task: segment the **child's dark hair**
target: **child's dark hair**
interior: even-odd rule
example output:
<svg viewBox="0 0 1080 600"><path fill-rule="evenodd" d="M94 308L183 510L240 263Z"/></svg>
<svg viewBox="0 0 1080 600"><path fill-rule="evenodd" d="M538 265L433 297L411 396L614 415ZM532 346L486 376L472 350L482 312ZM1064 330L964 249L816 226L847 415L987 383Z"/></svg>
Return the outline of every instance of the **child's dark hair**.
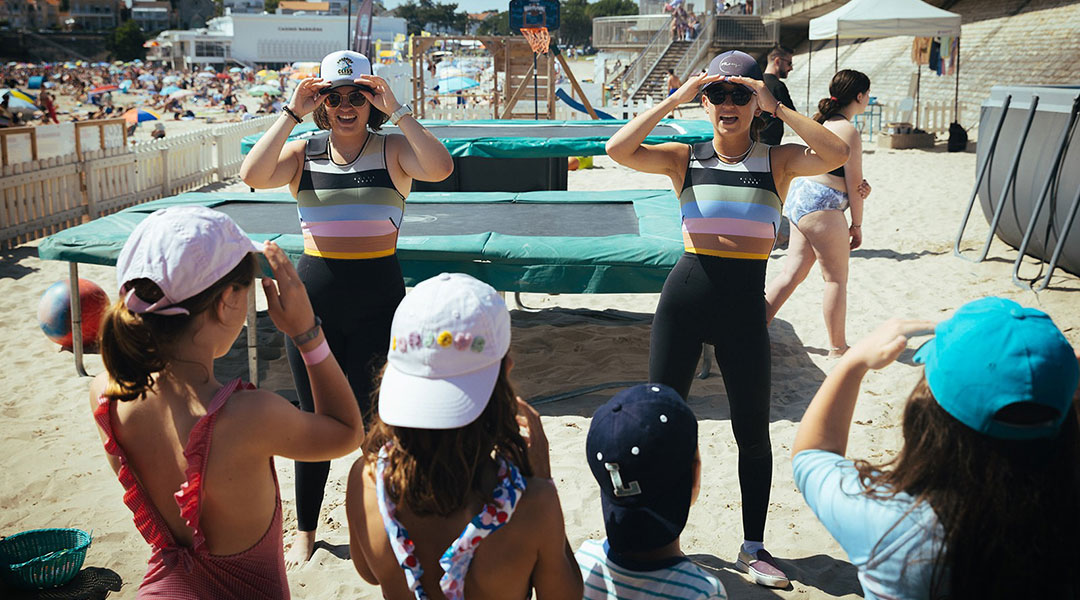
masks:
<svg viewBox="0 0 1080 600"><path fill-rule="evenodd" d="M1080 548L1075 541L1080 537L1080 421L1077 416L1077 397L1056 438L1020 441L996 439L971 429L947 413L936 401L924 377L911 393L902 420L904 444L898 456L881 466L858 460L855 465L869 497L888 500L903 491L932 508L944 534L934 566L930 598L1080 598L1080 583L1071 578L1049 578L1039 569L1016 568L1035 556L1050 557L1058 566L1080 563ZM1035 422L1045 418L1045 406L1022 402L999 412L997 418L1017 423Z"/></svg>
<svg viewBox="0 0 1080 600"><path fill-rule="evenodd" d="M129 310L121 296L103 315L99 336L100 351L110 380L104 392L106 396L123 401L138 399L153 389L153 374L162 371L170 360L171 347L188 328L197 316L212 308L226 288L246 288L252 284L257 266L254 256L250 253L227 274L204 291L177 304L190 312L186 315L161 315L152 313L138 314ZM149 279L136 279L127 284L141 300L152 303L165 296L160 288Z"/></svg>
<svg viewBox="0 0 1080 600"><path fill-rule="evenodd" d="M493 490L481 487L486 466L496 455L514 464L526 478L532 475L525 441L520 434L517 419L517 394L507 375L507 358L504 358L488 404L476 420L460 428L444 430L431 430L389 426L378 418L378 385L382 378L379 374L372 397L372 424L363 444L364 456L372 464L389 441L385 479L387 493L395 505L403 505L418 516L447 516L477 497L491 503Z"/></svg>
<svg viewBox="0 0 1080 600"><path fill-rule="evenodd" d="M829 89L830 97L822 98L819 102L817 111L812 118L819 123L823 123L840 112L844 108L856 100L858 95L870 90L870 80L867 75L855 70L845 69L836 73L830 82Z"/></svg>

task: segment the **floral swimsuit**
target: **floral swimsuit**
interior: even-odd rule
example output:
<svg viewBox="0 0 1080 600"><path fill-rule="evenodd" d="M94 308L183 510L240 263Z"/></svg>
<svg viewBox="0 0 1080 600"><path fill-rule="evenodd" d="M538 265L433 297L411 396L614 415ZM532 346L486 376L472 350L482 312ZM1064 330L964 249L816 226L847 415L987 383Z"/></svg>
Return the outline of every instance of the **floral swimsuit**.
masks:
<svg viewBox="0 0 1080 600"><path fill-rule="evenodd" d="M444 553L438 562L445 572L440 581L440 587L448 600L462 600L464 596L464 581L474 554L481 540L500 528L509 521L526 487L525 480L516 467L500 457L498 461L498 473L499 481L493 493L493 501L485 506L466 526L459 536ZM403 525L395 519L396 508L385 491L384 473L388 446L380 450L376 466L376 491L379 508L391 547L405 574L407 584L414 593L416 600L428 600L419 580L423 571L414 553L414 544Z"/></svg>

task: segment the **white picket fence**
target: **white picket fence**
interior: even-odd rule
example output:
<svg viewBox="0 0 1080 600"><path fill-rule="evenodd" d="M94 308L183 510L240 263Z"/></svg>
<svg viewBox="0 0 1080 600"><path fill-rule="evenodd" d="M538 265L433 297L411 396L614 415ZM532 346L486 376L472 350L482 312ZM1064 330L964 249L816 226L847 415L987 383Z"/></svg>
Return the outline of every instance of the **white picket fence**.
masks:
<svg viewBox="0 0 1080 600"><path fill-rule="evenodd" d="M886 129L889 123L898 122L906 122L914 126L918 123L917 127L928 133L947 134L950 126L954 119L954 101L920 101L918 105L918 116L916 120L916 112L913 99L909 98L902 101L888 102L882 107L880 124L875 123L875 128L880 126L882 130ZM973 115L977 115L980 109L979 105L960 101L959 106L961 116L969 122Z"/></svg>
<svg viewBox="0 0 1080 600"><path fill-rule="evenodd" d="M493 113L493 107L489 105L476 105L462 106L448 103L444 105L426 107L425 119L446 120L460 120L491 119L496 118ZM611 115L617 119L631 119L654 106L654 101L648 99L644 101L631 101L624 105L604 106L594 106L594 109L602 111ZM560 101L556 106L555 115L556 120L587 120L591 117L585 112L576 111ZM546 112L545 103L540 103L539 112L542 119ZM518 107L523 107L532 101L527 102L523 101Z"/></svg>
<svg viewBox="0 0 1080 600"><path fill-rule="evenodd" d="M129 148L117 146L78 151L41 160L32 160L3 166L0 182L0 247L10 247L142 202L173 195L216 181L222 181L238 173L243 158L240 152L241 137L267 130L277 116L266 116L239 123L218 126L174 137L135 144ZM98 135L112 135L103 129Z"/></svg>

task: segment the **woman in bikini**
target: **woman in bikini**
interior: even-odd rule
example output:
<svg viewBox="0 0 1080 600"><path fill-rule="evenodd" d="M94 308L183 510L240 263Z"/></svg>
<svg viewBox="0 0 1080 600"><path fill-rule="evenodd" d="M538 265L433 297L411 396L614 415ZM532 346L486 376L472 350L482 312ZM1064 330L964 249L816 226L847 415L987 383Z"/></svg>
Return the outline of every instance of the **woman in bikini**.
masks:
<svg viewBox="0 0 1080 600"><path fill-rule="evenodd" d="M379 384L377 411L363 456L354 464L349 478L346 501L352 562L363 579L382 588L383 597L393 600L449 599L502 600L528 597L532 587L540 599L582 598L582 577L567 540L558 495L551 478L547 444L537 412L517 397L509 380L510 317L505 305L495 289L465 274L444 274L418 284L399 306L393 320L388 361Z"/></svg>
<svg viewBox="0 0 1080 600"><path fill-rule="evenodd" d="M819 262L825 284L823 310L830 346L829 357L841 356L847 349L845 325L849 254L862 244L863 202L872 190L863 177L861 157L862 151L860 134L851 122L853 117L864 112L869 103L870 80L865 74L850 69L837 72L830 84L830 97L822 99L813 118L846 142L852 150L847 163L825 174L796 179L792 182L785 205L785 212L793 226L783 272L766 286L767 318L770 322L798 285L805 279L814 263ZM849 208L851 215L850 225L843 212Z"/></svg>

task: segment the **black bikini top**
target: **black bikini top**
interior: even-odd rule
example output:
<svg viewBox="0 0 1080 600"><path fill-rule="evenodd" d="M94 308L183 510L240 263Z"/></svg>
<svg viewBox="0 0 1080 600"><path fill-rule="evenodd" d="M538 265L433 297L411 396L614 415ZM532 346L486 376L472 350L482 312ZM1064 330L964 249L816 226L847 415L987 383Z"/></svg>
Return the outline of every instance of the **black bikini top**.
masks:
<svg viewBox="0 0 1080 600"><path fill-rule="evenodd" d="M844 167L843 165L829 172L828 174L833 175L840 177L844 177L845 175ZM841 116L843 115L838 115Z"/></svg>

